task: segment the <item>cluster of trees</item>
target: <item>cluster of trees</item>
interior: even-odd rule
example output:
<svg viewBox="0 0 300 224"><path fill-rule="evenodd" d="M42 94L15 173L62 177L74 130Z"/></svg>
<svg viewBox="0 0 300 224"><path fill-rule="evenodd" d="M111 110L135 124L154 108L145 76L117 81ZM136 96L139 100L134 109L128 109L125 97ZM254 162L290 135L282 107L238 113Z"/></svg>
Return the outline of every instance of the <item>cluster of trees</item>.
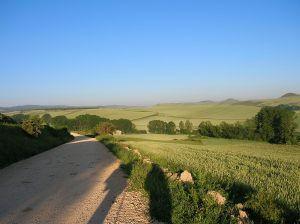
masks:
<svg viewBox="0 0 300 224"><path fill-rule="evenodd" d="M255 128L254 130L251 120L248 120L246 125L239 122L233 123L235 124L231 124L224 122L222 122L218 125L214 125L209 121L201 122L198 128L200 135L212 137L235 139L253 139L255 138L254 133Z"/></svg>
<svg viewBox="0 0 300 224"><path fill-rule="evenodd" d="M165 134L175 134L176 132L176 127L175 123L171 121L169 122L167 122L159 120L153 120L148 123L148 129L150 133Z"/></svg>
<svg viewBox="0 0 300 224"><path fill-rule="evenodd" d="M177 133L188 134L192 133L193 129L193 124L188 120L184 121L186 122L180 121L179 124L179 130L176 129L176 125L173 121L167 122L159 120L153 120L148 123L148 129L150 133L165 134L175 134Z"/></svg>
<svg viewBox="0 0 300 224"><path fill-rule="evenodd" d="M186 122L180 121L179 124L179 129L180 133L184 134L188 134L192 133L193 129L193 125L192 122L191 122L188 120L184 121Z"/></svg>
<svg viewBox="0 0 300 224"><path fill-rule="evenodd" d="M238 122L234 124L229 124L225 122L222 122L218 125L212 125L210 121L205 122L201 122L198 128L199 133L204 136L215 137L230 138L241 139L260 140L278 144L295 143L296 141L295 130L297 126L295 122L295 112L291 110L281 106L275 107L264 107L258 112L254 118L248 120L243 124Z"/></svg>
<svg viewBox="0 0 300 224"><path fill-rule="evenodd" d="M135 125L130 120L126 119L114 119L112 120L95 115L86 114L84 115L80 115L72 119L69 119L65 116L57 116L53 117L48 113L41 116L40 118L36 115L32 116L25 114L16 114L9 117L7 115L5 119L11 119L15 121L20 124L24 123L24 127L31 123L32 124L36 124L38 120L43 124L50 125L56 128L66 128L73 131L89 131L96 134L112 134L115 130L119 130L123 133L144 133L147 131L140 131L136 130Z"/></svg>
<svg viewBox="0 0 300 224"><path fill-rule="evenodd" d="M73 119L69 119L65 116L57 116L53 117L49 114L44 114L40 119L42 123L50 125L56 128L66 128L73 131L90 131L96 134L104 133L107 134L112 134L115 130L119 130L125 133L132 133L136 132L135 126L130 120L126 119L116 119L112 120L94 115L87 114L83 115L80 115ZM24 121L31 120L28 115L21 114L17 114L12 117L16 119L20 123L24 123Z"/></svg>
<svg viewBox="0 0 300 224"><path fill-rule="evenodd" d="M20 128L30 136L37 138L45 131L56 137L59 137L69 135L67 131L67 129L54 129L52 128L40 118L36 115L31 116L22 114L18 114L14 115L11 117L0 113L0 125L14 125L12 126L16 128L18 127Z"/></svg>

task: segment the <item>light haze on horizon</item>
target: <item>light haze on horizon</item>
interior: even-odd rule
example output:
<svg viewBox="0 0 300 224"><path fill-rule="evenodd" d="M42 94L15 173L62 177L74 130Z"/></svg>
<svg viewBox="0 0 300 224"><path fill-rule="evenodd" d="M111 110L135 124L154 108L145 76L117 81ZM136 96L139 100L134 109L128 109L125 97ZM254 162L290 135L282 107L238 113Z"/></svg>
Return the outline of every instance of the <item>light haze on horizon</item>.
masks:
<svg viewBox="0 0 300 224"><path fill-rule="evenodd" d="M69 0L63 1L11 1L0 1L0 106L7 106L31 104L48 105L147 105L166 102L192 102L206 100L222 100L227 98L248 99L275 98L285 93L290 92L300 93L300 0L276 1L158 1L73 1Z"/></svg>

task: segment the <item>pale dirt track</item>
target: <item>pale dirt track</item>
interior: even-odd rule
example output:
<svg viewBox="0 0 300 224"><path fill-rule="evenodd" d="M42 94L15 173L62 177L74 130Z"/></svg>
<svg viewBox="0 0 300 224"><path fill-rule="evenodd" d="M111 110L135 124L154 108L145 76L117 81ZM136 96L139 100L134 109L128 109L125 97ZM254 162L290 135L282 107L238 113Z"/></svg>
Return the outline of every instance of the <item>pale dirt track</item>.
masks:
<svg viewBox="0 0 300 224"><path fill-rule="evenodd" d="M26 224L41 223L73 224L78 223L149 223L148 219L146 201L137 193L126 191L127 181L123 173L119 168L120 162L100 143L94 139L81 136L77 136L72 142L65 144L30 158L19 162L0 170L0 223Z"/></svg>

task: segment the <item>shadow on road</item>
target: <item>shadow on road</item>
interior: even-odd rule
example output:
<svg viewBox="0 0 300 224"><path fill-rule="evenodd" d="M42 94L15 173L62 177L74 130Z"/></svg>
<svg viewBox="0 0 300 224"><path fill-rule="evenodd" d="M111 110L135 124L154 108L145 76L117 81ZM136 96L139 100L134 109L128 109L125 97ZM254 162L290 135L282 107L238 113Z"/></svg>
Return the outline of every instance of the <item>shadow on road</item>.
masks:
<svg viewBox="0 0 300 224"><path fill-rule="evenodd" d="M159 166L155 164L152 164L152 167L150 171L147 175L145 182L145 188L146 190L149 194L150 198L149 205L150 213L151 217L159 218L161 222L162 221L167 223L171 223L172 208L172 204L169 186L165 175Z"/></svg>
<svg viewBox="0 0 300 224"><path fill-rule="evenodd" d="M94 224L103 223L110 210L111 207L116 199L124 190L126 186L127 182L125 178L120 178L120 175L122 175L122 171L120 169L116 169L111 175L105 182L106 186L105 190L107 194L88 222L88 224Z"/></svg>

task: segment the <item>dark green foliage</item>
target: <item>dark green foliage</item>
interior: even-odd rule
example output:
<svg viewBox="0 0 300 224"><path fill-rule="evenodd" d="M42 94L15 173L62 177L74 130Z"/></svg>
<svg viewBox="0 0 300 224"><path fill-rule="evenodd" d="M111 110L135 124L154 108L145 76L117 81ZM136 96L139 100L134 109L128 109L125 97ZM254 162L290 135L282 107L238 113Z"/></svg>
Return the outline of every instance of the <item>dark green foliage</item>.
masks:
<svg viewBox="0 0 300 224"><path fill-rule="evenodd" d="M148 129L150 133L165 134L176 134L176 127L175 123L171 121L169 122L167 122L159 120L153 120L148 123Z"/></svg>
<svg viewBox="0 0 300 224"><path fill-rule="evenodd" d="M295 134L296 125L295 120L295 112L285 108L281 107L263 107L260 111L255 117L256 131L262 140L278 144L294 143L296 141Z"/></svg>
<svg viewBox="0 0 300 224"><path fill-rule="evenodd" d="M166 134L176 134L176 126L174 122L171 121L167 123L166 126Z"/></svg>
<svg viewBox="0 0 300 224"><path fill-rule="evenodd" d="M193 131L193 124L188 120L184 121L186 122L180 121L179 124L179 129L180 133L185 134L191 134Z"/></svg>
<svg viewBox="0 0 300 224"><path fill-rule="evenodd" d="M278 107L286 109L295 111L300 110L300 106L296 105L281 104L279 105L278 106Z"/></svg>
<svg viewBox="0 0 300 224"><path fill-rule="evenodd" d="M11 124L15 124L16 123L12 118L1 113L0 114L0 124L3 123Z"/></svg>
<svg viewBox="0 0 300 224"><path fill-rule="evenodd" d="M116 119L118 120L113 120L111 121L112 123L116 128L116 129L120 130L124 133L133 133L135 130L135 125L132 123L133 122L127 119Z"/></svg>
<svg viewBox="0 0 300 224"><path fill-rule="evenodd" d="M167 122L166 122L159 120L153 120L148 123L148 129L150 133L153 133L162 134L166 133L167 127Z"/></svg>
<svg viewBox="0 0 300 224"><path fill-rule="evenodd" d="M65 116L55 116L57 117L53 117L51 121L51 123L54 127L59 128L66 128L67 126L67 129L69 125L69 121L67 117Z"/></svg>
<svg viewBox="0 0 300 224"><path fill-rule="evenodd" d="M57 116L51 119L51 124L52 126L60 128L65 127L69 129L69 130L89 132L95 134L93 133L97 132L97 128L99 132L99 126L101 123L108 122L113 125L116 129L120 130L124 133L133 133L137 130L135 130L135 125L130 120L126 119L122 119L110 120L106 118L100 117L96 115L84 114L86 115L80 115L73 119L68 119L67 117L63 116Z"/></svg>
<svg viewBox="0 0 300 224"><path fill-rule="evenodd" d="M35 137L37 138L42 132L42 127L43 129L42 123L40 119L36 117L29 119L22 122L21 126L24 131L31 136Z"/></svg>
<svg viewBox="0 0 300 224"><path fill-rule="evenodd" d="M71 130L81 131L86 130L90 130L94 128L100 123L109 121L109 119L103 118L96 115L92 115L86 114L84 115L80 115L75 118L76 119L71 119L68 121L68 125L67 127Z"/></svg>
<svg viewBox="0 0 300 224"><path fill-rule="evenodd" d="M37 138L33 138L24 132L20 125L12 124L0 124L0 167L4 167L10 164L34 155L69 141L73 138L65 129L60 130L54 129L48 126L44 126L41 133Z"/></svg>
<svg viewBox="0 0 300 224"><path fill-rule="evenodd" d="M29 119L30 116L26 114L23 114L19 113L21 114L16 114L11 116L13 119L14 120L18 123L20 123L25 120Z"/></svg>
<svg viewBox="0 0 300 224"><path fill-rule="evenodd" d="M220 137L220 130L219 126L214 125L209 121L204 121L206 122L201 122L198 128L200 134L204 136L213 137Z"/></svg>
<svg viewBox="0 0 300 224"><path fill-rule="evenodd" d="M244 124L237 122L233 124L229 124L225 122L222 122L218 125L212 125L209 121L205 122L201 122L198 128L199 133L204 136L214 137L218 137L232 139L241 139L258 140L267 141L271 143L281 144L285 144L287 143L292 144L297 142L295 135L296 124L295 121L295 112L289 109L280 106L278 107L266 107L262 108L258 114L252 119L247 120Z"/></svg>
<svg viewBox="0 0 300 224"><path fill-rule="evenodd" d="M46 124L50 124L51 122L52 117L51 116L50 114L44 114L41 118L42 121Z"/></svg>

